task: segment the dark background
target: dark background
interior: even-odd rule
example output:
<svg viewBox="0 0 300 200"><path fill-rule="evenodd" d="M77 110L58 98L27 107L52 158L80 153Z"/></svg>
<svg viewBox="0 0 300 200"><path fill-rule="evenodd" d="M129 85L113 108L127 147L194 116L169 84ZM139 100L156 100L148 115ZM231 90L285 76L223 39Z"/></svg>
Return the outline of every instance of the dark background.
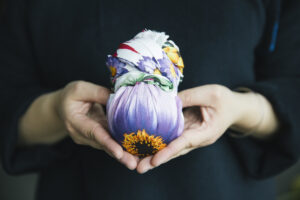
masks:
<svg viewBox="0 0 300 200"><path fill-rule="evenodd" d="M0 200L34 200L34 191L38 179L37 174L24 175L20 176L10 176L6 174L0 166ZM295 196L295 192L291 186L297 177L300 178L300 164L298 161L298 164L288 170L277 177L277 192L278 196L277 200L299 200L300 198L299 196ZM300 190L299 185L297 190Z"/></svg>
<svg viewBox="0 0 300 200"><path fill-rule="evenodd" d="M34 199L34 192L37 182L38 178L37 174L33 174L18 176L10 176L6 174L3 170L1 165L0 170L0 200L30 200ZM300 197L293 197L295 190L291 187L295 182L296 178L298 178L298 182L300 182L300 164L298 161L298 164L288 170L277 177L277 186L278 200L295 200L300 199ZM5 8L5 4L4 0L0 0L0 16ZM300 186L299 185L297 190L300 190Z"/></svg>

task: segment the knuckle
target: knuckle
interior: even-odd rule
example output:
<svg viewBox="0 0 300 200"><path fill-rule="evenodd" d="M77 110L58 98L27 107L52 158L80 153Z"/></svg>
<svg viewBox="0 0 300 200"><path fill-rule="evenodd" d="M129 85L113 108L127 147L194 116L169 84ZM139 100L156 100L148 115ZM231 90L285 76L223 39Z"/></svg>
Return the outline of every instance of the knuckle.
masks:
<svg viewBox="0 0 300 200"><path fill-rule="evenodd" d="M75 94L82 90L85 84L85 82L81 80L77 81L70 82L65 88L66 88L66 96L70 95L75 93Z"/></svg>
<svg viewBox="0 0 300 200"><path fill-rule="evenodd" d="M74 92L80 91L82 88L84 84L84 81L76 81L72 83L72 88Z"/></svg>
<svg viewBox="0 0 300 200"><path fill-rule="evenodd" d="M110 91L106 88L101 86L97 86L97 89L95 90L96 92L96 98L100 100L100 99L104 99L102 100L106 99L106 101L108 100L110 93Z"/></svg>
<svg viewBox="0 0 300 200"><path fill-rule="evenodd" d="M77 81L71 81L73 82L69 82L65 87L65 91L66 89L67 91L73 88Z"/></svg>
<svg viewBox="0 0 300 200"><path fill-rule="evenodd" d="M107 143L110 137L109 135L106 135L102 136L99 142L102 146L107 146Z"/></svg>
<svg viewBox="0 0 300 200"><path fill-rule="evenodd" d="M222 100L223 94L223 90L222 86L218 85L212 85L211 88L211 92L210 97L211 95L211 101L214 103L218 103Z"/></svg>
<svg viewBox="0 0 300 200"><path fill-rule="evenodd" d="M94 133L91 131L87 131L86 133L86 137L91 140L94 140Z"/></svg>

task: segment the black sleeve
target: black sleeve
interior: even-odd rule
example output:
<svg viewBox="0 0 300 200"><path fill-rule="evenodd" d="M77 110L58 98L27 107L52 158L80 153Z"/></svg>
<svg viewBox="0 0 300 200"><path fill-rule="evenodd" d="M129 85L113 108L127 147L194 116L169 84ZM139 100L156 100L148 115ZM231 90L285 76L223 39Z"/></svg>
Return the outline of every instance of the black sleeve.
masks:
<svg viewBox="0 0 300 200"><path fill-rule="evenodd" d="M279 22L279 28L276 46L274 52L262 55L258 55L256 69L257 83L247 85L247 87L265 96L271 103L280 121L280 128L270 140L262 141L251 138L238 139L236 138L229 138L244 168L248 174L256 178L265 178L276 175L296 163L300 155L300 64L300 1L292 0L283 2L281 10L281 16Z"/></svg>
<svg viewBox="0 0 300 200"><path fill-rule="evenodd" d="M35 98L47 92L52 91L48 88L44 88L39 80L38 67L35 61L34 52L32 48L30 34L30 28L27 17L30 12L27 7L29 5L27 0L11 0L6 2L4 13L1 17L0 28L0 114L0 152L4 169L9 173L21 173L38 170L60 159L64 159L70 155L73 143L67 139L55 145L50 146L38 145L33 147L20 149L16 147L18 132L18 122L21 117Z"/></svg>

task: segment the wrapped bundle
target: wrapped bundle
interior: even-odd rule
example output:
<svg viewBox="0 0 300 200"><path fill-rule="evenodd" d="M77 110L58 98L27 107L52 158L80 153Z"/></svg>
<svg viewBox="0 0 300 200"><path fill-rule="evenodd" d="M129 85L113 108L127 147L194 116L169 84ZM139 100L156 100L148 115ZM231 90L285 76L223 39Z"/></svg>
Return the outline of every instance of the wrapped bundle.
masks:
<svg viewBox="0 0 300 200"><path fill-rule="evenodd" d="M179 53L179 49L173 41L168 40L169 36L162 32L157 32L149 30L144 30L129 41L122 43L113 55L108 55L106 64L109 68L111 72L111 79L113 87L113 92L110 96L107 106L107 114L110 131L115 140L119 142L125 150L134 155L141 157L152 155L163 148L182 133L184 124L181 101L177 96L178 86L183 77L183 61Z"/></svg>

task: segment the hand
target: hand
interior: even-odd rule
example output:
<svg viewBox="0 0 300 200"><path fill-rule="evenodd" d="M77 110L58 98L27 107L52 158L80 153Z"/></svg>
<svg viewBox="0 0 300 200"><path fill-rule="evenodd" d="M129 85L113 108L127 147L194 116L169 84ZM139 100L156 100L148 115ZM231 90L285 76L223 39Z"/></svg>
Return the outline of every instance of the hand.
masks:
<svg viewBox="0 0 300 200"><path fill-rule="evenodd" d="M182 91L177 95L182 99L183 108L188 107L184 113L185 125L182 135L173 141L166 147L154 155L147 157L140 161L137 170L139 173L143 173L168 161L177 157L185 154L197 148L207 146L215 143L231 125L240 123L243 118L244 111L240 103L238 94L235 93L223 86L219 85L206 85Z"/></svg>
<svg viewBox="0 0 300 200"><path fill-rule="evenodd" d="M108 89L94 84L82 81L77 81L69 84L63 89L58 92L57 105L57 112L74 142L79 145L87 145L99 150L103 150L111 156L115 158L130 169L136 169L138 158L124 151L120 145L111 137L107 130L107 122L105 114L101 104L106 105L110 92Z"/></svg>

